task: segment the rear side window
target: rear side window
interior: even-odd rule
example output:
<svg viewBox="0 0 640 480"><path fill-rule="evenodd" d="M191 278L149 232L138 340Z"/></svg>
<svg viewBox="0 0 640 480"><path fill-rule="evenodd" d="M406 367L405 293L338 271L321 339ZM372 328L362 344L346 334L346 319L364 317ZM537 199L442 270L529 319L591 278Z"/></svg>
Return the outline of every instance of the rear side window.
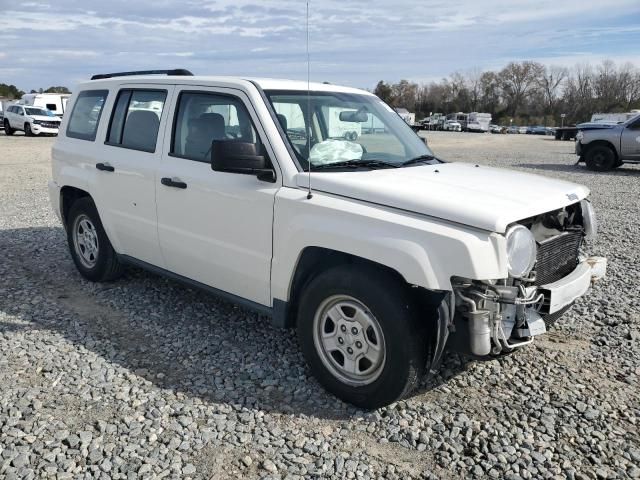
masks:
<svg viewBox="0 0 640 480"><path fill-rule="evenodd" d="M107 144L127 148L149 152L155 152L157 138L160 124L160 120L164 106L167 94L166 90L137 90L126 89L120 91L113 110L106 142Z"/></svg>
<svg viewBox="0 0 640 480"><path fill-rule="evenodd" d="M94 142L104 104L108 94L108 90L88 90L80 92L73 107L67 128L66 136L70 137Z"/></svg>

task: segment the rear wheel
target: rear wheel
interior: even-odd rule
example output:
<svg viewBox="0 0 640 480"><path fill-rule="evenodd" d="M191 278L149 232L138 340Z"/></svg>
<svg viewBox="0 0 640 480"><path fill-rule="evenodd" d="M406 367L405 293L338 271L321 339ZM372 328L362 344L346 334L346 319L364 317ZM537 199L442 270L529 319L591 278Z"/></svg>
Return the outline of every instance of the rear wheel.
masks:
<svg viewBox="0 0 640 480"><path fill-rule="evenodd" d="M415 388L425 368L428 341L416 321L414 307L406 288L393 276L374 268L365 266L343 265L328 270L315 277L306 287L301 297L298 319L298 335L302 350L313 374L326 389L341 399L362 408L377 408L401 399Z"/></svg>
<svg viewBox="0 0 640 480"><path fill-rule="evenodd" d="M74 202L69 211L67 223L67 232L69 249L75 264L82 275L90 281L109 281L118 278L123 272L123 267L118 260L117 256L104 230L94 203L90 197L83 197Z"/></svg>
<svg viewBox="0 0 640 480"><path fill-rule="evenodd" d="M591 170L602 172L611 170L616 167L617 159L614 151L609 147L605 145L596 145L586 150L588 151L584 154L586 166Z"/></svg>
<svg viewBox="0 0 640 480"><path fill-rule="evenodd" d="M4 121L4 126L5 134L9 136L13 135L15 131L15 130L11 128L9 121L6 118Z"/></svg>
<svg viewBox="0 0 640 480"><path fill-rule="evenodd" d="M33 136L33 131L32 133L31 127L29 123L25 123L24 128L24 132L26 136Z"/></svg>

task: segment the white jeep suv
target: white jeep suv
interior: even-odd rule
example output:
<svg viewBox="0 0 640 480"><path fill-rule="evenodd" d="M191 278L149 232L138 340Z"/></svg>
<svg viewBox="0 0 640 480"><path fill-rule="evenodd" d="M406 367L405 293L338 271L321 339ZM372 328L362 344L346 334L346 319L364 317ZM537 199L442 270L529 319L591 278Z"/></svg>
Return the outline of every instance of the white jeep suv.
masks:
<svg viewBox="0 0 640 480"><path fill-rule="evenodd" d="M81 274L91 281L110 281L122 274L124 265L135 265L209 291L270 316L277 326L296 328L302 350L313 373L326 388L345 401L371 409L407 396L425 372L435 372L448 345L482 358L526 346L588 289L593 278L604 275L604 259L583 257L583 245L595 236L595 218L585 186L466 163L441 162L390 107L369 92L343 87L282 80L193 76L182 70L97 75L77 88L53 150L53 178L49 185L51 201L66 230L71 256ZM331 122L352 123L361 134L356 139L334 138Z"/></svg>
<svg viewBox="0 0 640 480"><path fill-rule="evenodd" d="M42 108L15 104L8 107L4 114L4 118L3 122L6 135L12 135L17 130L23 130L26 136L45 134L57 135L61 120L50 111Z"/></svg>

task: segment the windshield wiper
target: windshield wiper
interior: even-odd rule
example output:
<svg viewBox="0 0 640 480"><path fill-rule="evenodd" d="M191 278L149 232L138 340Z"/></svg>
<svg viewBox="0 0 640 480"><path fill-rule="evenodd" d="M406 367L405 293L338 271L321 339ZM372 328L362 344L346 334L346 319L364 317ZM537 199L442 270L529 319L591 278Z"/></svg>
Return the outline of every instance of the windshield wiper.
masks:
<svg viewBox="0 0 640 480"><path fill-rule="evenodd" d="M436 163L440 163L438 159L434 156L430 154L425 154L413 158L406 161L400 164L400 166L405 166L412 165L420 163L430 163L428 164Z"/></svg>
<svg viewBox="0 0 640 480"><path fill-rule="evenodd" d="M312 171L316 170L346 168L358 168L363 167L375 169L376 168L398 168L400 165L380 160L370 159L354 159L350 160L336 162L312 166Z"/></svg>

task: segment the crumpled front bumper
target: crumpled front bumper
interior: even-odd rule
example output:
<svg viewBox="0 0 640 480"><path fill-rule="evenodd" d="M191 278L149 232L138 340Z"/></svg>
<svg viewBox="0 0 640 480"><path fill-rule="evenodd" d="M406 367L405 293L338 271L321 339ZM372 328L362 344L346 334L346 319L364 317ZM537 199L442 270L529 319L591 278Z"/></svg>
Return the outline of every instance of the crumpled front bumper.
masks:
<svg viewBox="0 0 640 480"><path fill-rule="evenodd" d="M592 283L606 275L606 259L602 257L582 258L574 270L559 280L542 286L484 281L464 280L453 287L456 301L456 314L463 316L467 323L466 333L468 349L473 355L482 357L519 348L531 343L536 336L546 333L546 317L561 314L563 309L571 304L586 293Z"/></svg>
<svg viewBox="0 0 640 480"><path fill-rule="evenodd" d="M590 257L581 261L573 272L558 281L538 287L540 291L545 294L547 313L552 314L571 304L578 298L585 294L589 288L592 282L602 278L606 275L606 258L600 257Z"/></svg>

